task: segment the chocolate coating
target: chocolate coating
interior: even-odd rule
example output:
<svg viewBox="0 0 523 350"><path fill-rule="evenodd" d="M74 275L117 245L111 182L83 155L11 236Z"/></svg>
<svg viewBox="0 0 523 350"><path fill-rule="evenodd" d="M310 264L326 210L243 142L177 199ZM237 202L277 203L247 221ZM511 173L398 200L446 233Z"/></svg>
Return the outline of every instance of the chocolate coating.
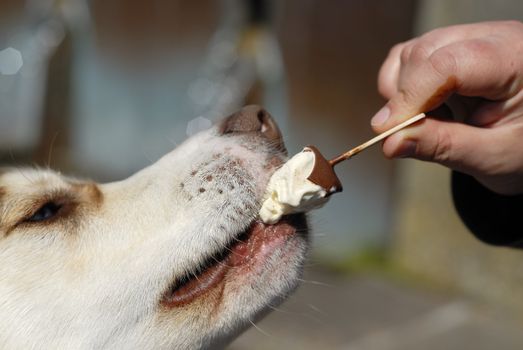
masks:
<svg viewBox="0 0 523 350"><path fill-rule="evenodd" d="M315 146L310 145L305 148L304 152L311 151L315 154L315 161L313 169L311 173L308 178L308 180L319 186L323 187L327 192L327 197L334 193L341 192L343 189L342 185L335 172L333 166L329 162L320 152Z"/></svg>

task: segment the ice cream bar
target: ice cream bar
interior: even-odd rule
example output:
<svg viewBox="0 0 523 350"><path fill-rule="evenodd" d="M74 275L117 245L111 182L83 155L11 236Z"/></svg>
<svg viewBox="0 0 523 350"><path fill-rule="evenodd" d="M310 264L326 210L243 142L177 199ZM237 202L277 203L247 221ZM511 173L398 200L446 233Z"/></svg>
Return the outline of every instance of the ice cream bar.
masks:
<svg viewBox="0 0 523 350"><path fill-rule="evenodd" d="M260 217L266 223L271 224L275 223L284 215L306 211L323 206L327 201L329 196L334 193L342 191L342 185L335 173L333 168L329 163L314 146L307 146L299 153L294 156L275 172L269 181L266 193L266 198L260 211Z"/></svg>
<svg viewBox="0 0 523 350"><path fill-rule="evenodd" d="M315 146L308 146L293 157L274 173L269 181L265 196L265 200L259 213L262 220L269 224L275 223L284 215L300 212L305 212L309 210L323 206L331 194L342 191L342 185L334 170L334 166L350 158L394 133L424 118L425 114L421 113L352 149L328 161Z"/></svg>

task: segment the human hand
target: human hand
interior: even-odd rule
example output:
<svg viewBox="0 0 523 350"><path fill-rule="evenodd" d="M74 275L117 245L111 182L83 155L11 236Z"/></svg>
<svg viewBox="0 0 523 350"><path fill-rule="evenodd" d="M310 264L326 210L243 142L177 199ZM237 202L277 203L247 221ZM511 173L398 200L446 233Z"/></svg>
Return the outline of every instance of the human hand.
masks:
<svg viewBox="0 0 523 350"><path fill-rule="evenodd" d="M393 47L381 68L378 80L379 92L390 101L372 118L371 125L376 132L381 133L418 113L431 111L424 120L387 138L383 144L383 152L388 157L407 157L436 162L451 168L471 175L488 188L498 193L507 195L523 193L523 24L515 21L502 21L453 26L438 29ZM456 119L443 118L442 103L450 105Z"/></svg>

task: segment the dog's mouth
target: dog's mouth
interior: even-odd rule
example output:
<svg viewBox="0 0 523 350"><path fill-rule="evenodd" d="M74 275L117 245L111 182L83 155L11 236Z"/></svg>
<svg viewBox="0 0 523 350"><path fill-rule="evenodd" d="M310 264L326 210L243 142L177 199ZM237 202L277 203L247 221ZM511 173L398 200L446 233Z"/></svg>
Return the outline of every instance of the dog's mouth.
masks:
<svg viewBox="0 0 523 350"><path fill-rule="evenodd" d="M292 238L306 232L305 216L297 214L283 218L279 223L272 225L267 225L259 221L253 222L247 230L241 233L219 253L210 257L198 268L186 274L184 278L176 280L164 294L161 303L168 308L180 307L189 304L209 291L223 286L225 280L254 270L258 263L266 260L277 249L286 245Z"/></svg>

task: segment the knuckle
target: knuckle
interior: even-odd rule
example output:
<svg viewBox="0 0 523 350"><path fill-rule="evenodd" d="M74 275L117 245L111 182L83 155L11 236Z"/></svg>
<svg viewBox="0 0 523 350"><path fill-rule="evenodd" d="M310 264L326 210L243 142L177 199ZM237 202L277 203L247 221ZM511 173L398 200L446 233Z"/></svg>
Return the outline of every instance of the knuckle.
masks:
<svg viewBox="0 0 523 350"><path fill-rule="evenodd" d="M456 75L457 71L457 60L455 52L446 47L442 47L444 48L439 49L434 52L428 57L428 61L433 70L437 73L445 77Z"/></svg>
<svg viewBox="0 0 523 350"><path fill-rule="evenodd" d="M400 55L400 61L403 66L409 62L412 49L412 45L408 45L402 48Z"/></svg>
<svg viewBox="0 0 523 350"><path fill-rule="evenodd" d="M389 60L391 59L396 60L401 59L401 54L405 47L408 46L408 42L400 42L402 43L398 43L391 47L388 53L387 59Z"/></svg>
<svg viewBox="0 0 523 350"><path fill-rule="evenodd" d="M405 42L400 42L402 43L398 43L393 46L392 47L389 52L389 55L395 55L399 53L403 50L407 43Z"/></svg>
<svg viewBox="0 0 523 350"><path fill-rule="evenodd" d="M432 46L425 41L420 41L412 46L410 54L409 60L416 62L424 61L429 57L432 50Z"/></svg>
<svg viewBox="0 0 523 350"><path fill-rule="evenodd" d="M453 147L451 134L444 128L439 128L435 134L435 144L432 151L431 158L438 163L447 164L452 160L452 151Z"/></svg>
<svg viewBox="0 0 523 350"><path fill-rule="evenodd" d="M497 48L494 46L492 41L484 39L476 39L470 40L464 42L462 47L465 52L470 55L488 55L496 52Z"/></svg>
<svg viewBox="0 0 523 350"><path fill-rule="evenodd" d="M416 96L417 98L416 92L411 89L401 86L398 90L396 98L395 97L393 105L394 104L396 105L407 106L411 104L411 102L416 101Z"/></svg>

